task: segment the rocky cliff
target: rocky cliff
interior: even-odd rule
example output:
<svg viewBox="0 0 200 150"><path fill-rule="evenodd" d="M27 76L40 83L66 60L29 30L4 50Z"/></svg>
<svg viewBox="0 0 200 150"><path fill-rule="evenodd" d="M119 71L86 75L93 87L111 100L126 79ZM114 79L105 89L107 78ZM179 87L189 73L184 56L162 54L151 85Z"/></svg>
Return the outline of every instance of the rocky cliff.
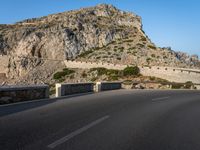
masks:
<svg viewBox="0 0 200 150"><path fill-rule="evenodd" d="M28 74L33 74L30 80L35 82L39 78L47 78L59 68L63 67L62 61L57 61L55 60L75 59L85 61L104 61L123 64L150 65L170 66L187 67L199 67L199 61L198 56L190 56L184 53L174 51L169 48L160 48L155 46L144 32L142 29L142 23L141 18L135 14L123 11L120 10L111 5L102 4L93 7L46 16L47 17L28 19L12 25L0 25L0 61L4 63L3 67L0 67L0 72L6 72L10 79L18 79L22 78Z"/></svg>

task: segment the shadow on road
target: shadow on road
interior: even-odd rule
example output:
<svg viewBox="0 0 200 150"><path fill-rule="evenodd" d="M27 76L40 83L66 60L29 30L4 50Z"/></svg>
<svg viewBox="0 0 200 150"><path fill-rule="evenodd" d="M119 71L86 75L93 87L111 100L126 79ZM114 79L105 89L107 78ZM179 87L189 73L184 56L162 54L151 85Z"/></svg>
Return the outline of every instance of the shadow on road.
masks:
<svg viewBox="0 0 200 150"><path fill-rule="evenodd" d="M16 103L7 105L1 105L0 108L0 117L6 116L12 114L20 112L27 110L36 108L51 104L56 102L60 100L65 100L66 98L66 100L73 97L77 97L81 96L95 94L93 93L84 93L82 94L71 95L69 96L58 98L46 99L42 100L30 101L20 103Z"/></svg>

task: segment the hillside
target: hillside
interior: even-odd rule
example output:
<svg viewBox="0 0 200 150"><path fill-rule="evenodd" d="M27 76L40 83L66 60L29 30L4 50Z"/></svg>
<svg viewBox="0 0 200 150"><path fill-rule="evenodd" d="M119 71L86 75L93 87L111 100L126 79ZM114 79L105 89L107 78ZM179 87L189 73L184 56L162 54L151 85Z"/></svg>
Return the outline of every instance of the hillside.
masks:
<svg viewBox="0 0 200 150"><path fill-rule="evenodd" d="M155 46L144 32L142 28L142 23L141 19L138 15L120 10L111 5L102 4L93 7L51 15L40 18L28 19L12 25L0 25L0 60L2 64L0 67L0 72L4 72L7 73L9 79L15 81L21 81L27 76L29 76L26 82L37 83L41 81L51 80L52 74L65 67L62 61L53 61L56 60L74 60L117 63L131 65L165 66L182 67L199 68L200 64L197 55L190 56L184 53L174 51L169 48L160 48Z"/></svg>

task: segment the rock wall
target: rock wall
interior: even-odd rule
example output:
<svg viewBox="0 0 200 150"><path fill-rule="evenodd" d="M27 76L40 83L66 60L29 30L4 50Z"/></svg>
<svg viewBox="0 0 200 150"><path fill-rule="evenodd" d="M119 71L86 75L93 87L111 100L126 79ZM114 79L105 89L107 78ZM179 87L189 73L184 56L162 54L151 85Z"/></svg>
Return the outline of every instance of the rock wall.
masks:
<svg viewBox="0 0 200 150"><path fill-rule="evenodd" d="M152 67L140 67L141 74L145 75L146 76L152 76L160 78L165 79L172 82L177 82L184 83L188 81L192 81L193 83L198 84L200 83L200 70L195 70L182 68L164 67L160 67L154 66Z"/></svg>
<svg viewBox="0 0 200 150"><path fill-rule="evenodd" d="M96 89L94 89L98 92L102 91L115 90L123 88L122 87L122 83L120 82L97 82L96 85Z"/></svg>
<svg viewBox="0 0 200 150"><path fill-rule="evenodd" d="M0 73L2 73L7 74L9 62L9 57L7 56L1 56L0 54L0 63L1 61L0 66Z"/></svg>
<svg viewBox="0 0 200 150"><path fill-rule="evenodd" d="M82 93L93 92L94 90L94 84L92 83L76 83L72 84L56 84L56 97L58 97L70 95Z"/></svg>
<svg viewBox="0 0 200 150"><path fill-rule="evenodd" d="M152 76L160 78L165 79L172 82L177 82L184 83L188 81L191 81L196 84L200 84L200 70L194 69L181 68L165 67L154 66L152 67L141 67L140 65L140 71L142 75L147 76ZM97 63L89 62L71 61L66 61L64 62L67 68L80 68L89 69L93 68L102 67L109 69L113 69L122 70L128 66L126 65L113 64L105 63Z"/></svg>
<svg viewBox="0 0 200 150"><path fill-rule="evenodd" d="M102 67L109 69L115 69L122 70L128 66L126 65L114 64L101 62L97 63L91 62L75 61L66 61L68 60L64 61L66 67L69 68L76 68L89 69L93 68Z"/></svg>
<svg viewBox="0 0 200 150"><path fill-rule="evenodd" d="M49 98L49 87L45 85L38 85L36 86L4 86L0 87L0 104L5 104L17 102L32 100L40 99Z"/></svg>

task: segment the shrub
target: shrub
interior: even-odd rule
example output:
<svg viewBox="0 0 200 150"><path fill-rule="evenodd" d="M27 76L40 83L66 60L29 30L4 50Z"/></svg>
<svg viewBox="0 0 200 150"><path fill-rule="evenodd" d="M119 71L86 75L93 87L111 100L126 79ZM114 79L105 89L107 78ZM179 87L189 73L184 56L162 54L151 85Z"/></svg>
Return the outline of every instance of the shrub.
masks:
<svg viewBox="0 0 200 150"><path fill-rule="evenodd" d="M149 48L152 49L156 50L156 47L152 45L148 45Z"/></svg>
<svg viewBox="0 0 200 150"><path fill-rule="evenodd" d="M172 85L172 89L179 89L183 88L183 85L179 83L173 83Z"/></svg>
<svg viewBox="0 0 200 150"><path fill-rule="evenodd" d="M60 79L65 76L68 75L69 75L75 72L74 70L71 70L67 68L64 68L63 71L58 72L53 75L53 78L56 80Z"/></svg>
<svg viewBox="0 0 200 150"><path fill-rule="evenodd" d="M92 68L91 67L90 72L95 71L97 71L99 77L100 76L106 74L107 74L107 69L102 67L98 67L100 68Z"/></svg>
<svg viewBox="0 0 200 150"><path fill-rule="evenodd" d="M54 88L52 89L50 89L49 94L50 95L54 95L56 93L56 89Z"/></svg>
<svg viewBox="0 0 200 150"><path fill-rule="evenodd" d="M96 58L96 59L100 59L102 57L99 56L97 57Z"/></svg>
<svg viewBox="0 0 200 150"><path fill-rule="evenodd" d="M108 52L108 55L111 55L111 52Z"/></svg>
<svg viewBox="0 0 200 150"><path fill-rule="evenodd" d="M144 48L145 46L146 45L139 43L135 45L139 46L137 47Z"/></svg>
<svg viewBox="0 0 200 150"><path fill-rule="evenodd" d="M90 50L88 51L86 51L80 54L79 57L84 57L88 55L94 51Z"/></svg>
<svg viewBox="0 0 200 150"><path fill-rule="evenodd" d="M108 69L106 74L109 75L119 75L120 70L119 72L119 70L109 69Z"/></svg>
<svg viewBox="0 0 200 150"><path fill-rule="evenodd" d="M73 73L71 76L70 74L70 79L74 79L75 78Z"/></svg>
<svg viewBox="0 0 200 150"><path fill-rule="evenodd" d="M100 68L94 68L90 69L90 72L95 71L97 71L98 76L104 75L113 76L117 76L121 73L119 72L121 71L112 69Z"/></svg>
<svg viewBox="0 0 200 150"><path fill-rule="evenodd" d="M88 76L87 75L85 71L80 75L84 78Z"/></svg>
<svg viewBox="0 0 200 150"><path fill-rule="evenodd" d="M138 76L140 72L140 69L136 66L132 67L134 66L128 67L130 66L126 67L123 71L123 75L126 76L132 76L130 75Z"/></svg>
<svg viewBox="0 0 200 150"><path fill-rule="evenodd" d="M111 81L117 81L118 80L118 76L109 76L108 80Z"/></svg>
<svg viewBox="0 0 200 150"><path fill-rule="evenodd" d="M57 80L63 77L64 76L65 76L64 72L58 72L54 74L53 78Z"/></svg>
<svg viewBox="0 0 200 150"><path fill-rule="evenodd" d="M121 47L119 48L120 52L123 52L125 48L123 47Z"/></svg>
<svg viewBox="0 0 200 150"><path fill-rule="evenodd" d="M127 49L129 50L129 51L137 49L135 47L131 47Z"/></svg>
<svg viewBox="0 0 200 150"><path fill-rule="evenodd" d="M188 89L192 89L190 88L194 86L194 85L191 81L187 81L185 84L184 88Z"/></svg>
<svg viewBox="0 0 200 150"><path fill-rule="evenodd" d="M63 78L61 78L57 80L59 81L57 82L61 83L65 81L65 79Z"/></svg>
<svg viewBox="0 0 200 150"><path fill-rule="evenodd" d="M146 37L142 36L141 39L141 41L147 41Z"/></svg>
<svg viewBox="0 0 200 150"><path fill-rule="evenodd" d="M167 56L163 56L163 59L167 59L168 57Z"/></svg>
<svg viewBox="0 0 200 150"><path fill-rule="evenodd" d="M134 41L131 39L127 39L129 40L124 40L124 42L127 42L130 43Z"/></svg>
<svg viewBox="0 0 200 150"><path fill-rule="evenodd" d="M56 93L56 89L54 84L50 84L49 87L49 94L52 95Z"/></svg>
<svg viewBox="0 0 200 150"><path fill-rule="evenodd" d="M97 80L99 78L95 77L94 77L90 80L93 82Z"/></svg>
<svg viewBox="0 0 200 150"><path fill-rule="evenodd" d="M146 60L148 62L150 62L152 59L148 57Z"/></svg>
<svg viewBox="0 0 200 150"><path fill-rule="evenodd" d="M155 81L156 78L152 76L150 78L151 81Z"/></svg>

